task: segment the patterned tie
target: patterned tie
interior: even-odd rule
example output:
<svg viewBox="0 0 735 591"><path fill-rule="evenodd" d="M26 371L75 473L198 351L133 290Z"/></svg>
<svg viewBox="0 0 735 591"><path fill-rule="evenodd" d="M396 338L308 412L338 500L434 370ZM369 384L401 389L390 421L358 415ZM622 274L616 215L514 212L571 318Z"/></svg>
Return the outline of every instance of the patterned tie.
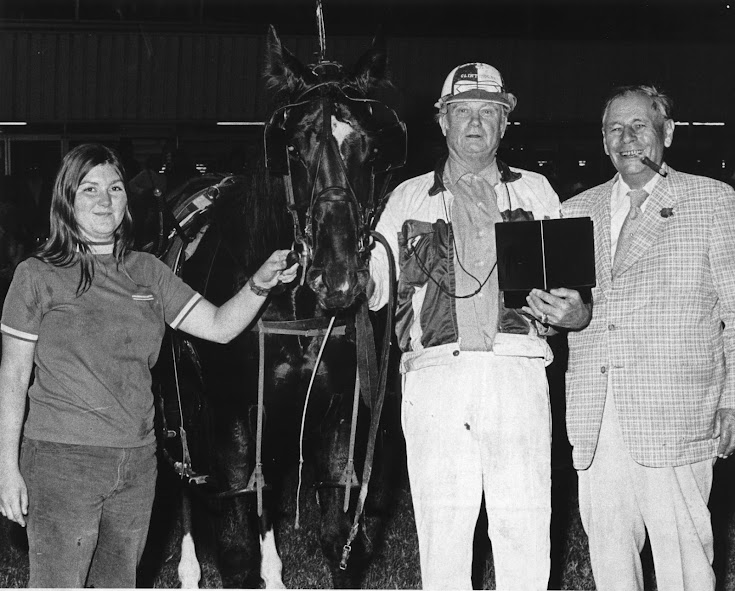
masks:
<svg viewBox="0 0 735 591"><path fill-rule="evenodd" d="M617 244L613 267L613 277L617 274L619 267L631 245L636 230L642 216L641 206L649 195L644 189L636 189L628 192L630 200L630 210L621 228Z"/></svg>
<svg viewBox="0 0 735 591"><path fill-rule="evenodd" d="M483 281L487 280L481 291L482 296L456 300L456 316L464 350L490 350L497 331L498 297L497 271L487 276L496 260L494 224L503 220L497 204L497 196L491 184L480 176L467 174L453 187L456 192L451 214L456 248L455 254L457 265L455 270L456 294L465 295L475 292Z"/></svg>

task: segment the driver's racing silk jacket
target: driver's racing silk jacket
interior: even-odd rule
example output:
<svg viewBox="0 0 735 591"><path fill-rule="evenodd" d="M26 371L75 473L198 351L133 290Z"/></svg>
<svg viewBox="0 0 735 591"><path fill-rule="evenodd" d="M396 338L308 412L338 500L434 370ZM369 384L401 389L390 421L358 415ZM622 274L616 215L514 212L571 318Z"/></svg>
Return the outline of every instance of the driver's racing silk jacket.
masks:
<svg viewBox="0 0 735 591"><path fill-rule="evenodd" d="M405 181L392 192L375 229L385 237L392 250L398 274L396 318L396 333L402 353L401 372L450 362L462 349L456 314L455 299L449 295L455 293L454 253L450 215L453 196L445 187L443 173L447 158L443 158L434 171ZM558 197L545 177L537 173L509 167L498 160L500 181L494 188L498 198L498 206L504 222L560 218L560 203ZM496 355L545 358L548 365L553 357L544 337L546 329L517 310L505 308L501 297L499 303L497 332L492 349ZM370 266L374 287L370 297L370 309L377 310L387 304L390 286L387 255L383 246L377 242L371 257Z"/></svg>

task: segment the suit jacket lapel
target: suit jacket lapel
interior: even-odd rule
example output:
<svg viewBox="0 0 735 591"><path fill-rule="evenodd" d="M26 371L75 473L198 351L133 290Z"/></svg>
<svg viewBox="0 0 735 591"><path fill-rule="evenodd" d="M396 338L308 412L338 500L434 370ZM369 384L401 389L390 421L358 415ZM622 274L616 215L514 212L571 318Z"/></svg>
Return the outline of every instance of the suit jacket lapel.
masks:
<svg viewBox="0 0 735 591"><path fill-rule="evenodd" d="M656 239L660 236L664 226L668 222L661 212L665 208L673 208L676 201L676 194L673 188L672 177L676 176L677 172L670 169L667 177L659 179L647 201L642 217L625 258L621 261L617 275L622 274L639 260L642 255L648 251Z"/></svg>
<svg viewBox="0 0 735 591"><path fill-rule="evenodd" d="M595 225L595 248L597 252L596 259L600 267L596 269L596 275L599 288L605 291L609 289L612 279L611 240L611 199L612 189L617 176L599 187L599 191L592 208L592 218Z"/></svg>

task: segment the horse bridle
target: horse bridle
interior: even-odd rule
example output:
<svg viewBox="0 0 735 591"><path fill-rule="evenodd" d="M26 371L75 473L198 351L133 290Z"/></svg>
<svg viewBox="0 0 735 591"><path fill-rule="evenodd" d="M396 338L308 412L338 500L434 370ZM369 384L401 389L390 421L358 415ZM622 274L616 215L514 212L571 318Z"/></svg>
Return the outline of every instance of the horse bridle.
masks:
<svg viewBox="0 0 735 591"><path fill-rule="evenodd" d="M364 257L370 246L370 231L374 223L374 213L385 197L391 172L405 164L406 156L406 131L405 126L393 109L374 99L350 96L348 92L352 87L333 81L324 81L312 86L290 103L276 110L265 126L264 141L267 167L272 173L283 177L288 210L292 218L295 246L300 252L301 265L305 269L312 259L314 244L312 233L312 221L315 208L323 201L342 201L350 203L355 212L359 227L356 250L359 256ZM331 120L335 102L330 94L330 90L339 94L342 102L367 105L371 113L381 111L387 115L387 123L377 128L376 135L379 146L374 150L370 163L371 170L369 195L366 205L361 205L351 184L345 163L333 134ZM299 220L291 173L291 160L297 156L288 144L285 128L289 113L295 108L312 103L318 99L322 105L322 126L316 158L309 169L303 159L298 160L307 168L311 179L310 198L303 229ZM334 152L345 184L328 186L317 192L317 176L328 148ZM313 67L314 73L320 76L330 67L339 65L331 62L325 62ZM385 178L379 190L375 188L376 174L385 173Z"/></svg>

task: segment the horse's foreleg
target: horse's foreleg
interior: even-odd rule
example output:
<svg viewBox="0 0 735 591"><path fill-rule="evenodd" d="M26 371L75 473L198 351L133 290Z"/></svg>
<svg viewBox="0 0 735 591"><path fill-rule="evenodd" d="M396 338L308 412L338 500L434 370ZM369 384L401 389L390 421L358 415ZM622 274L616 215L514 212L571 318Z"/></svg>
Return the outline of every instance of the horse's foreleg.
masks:
<svg viewBox="0 0 735 591"><path fill-rule="evenodd" d="M261 577L264 583L266 589L284 589L285 586L282 580L282 562L276 546L273 526L265 514L259 519L260 529L261 571Z"/></svg>
<svg viewBox="0 0 735 591"><path fill-rule="evenodd" d="M351 428L352 404L345 403L343 410L346 416L333 427L314 449L314 460L317 480L324 484L317 489L321 514L320 533L320 543L325 557L329 563L332 574L332 583L335 588L359 588L365 568L372 552L372 548L363 526L359 528L357 536L352 542L346 569L342 570L340 566L343 554L352 526L354 511L358 496L357 478L352 479L352 474L345 472L345 468L351 465ZM350 486L348 508L345 513L346 486Z"/></svg>
<svg viewBox="0 0 735 591"><path fill-rule="evenodd" d="M178 567L178 574L182 589L199 589L198 585L201 577L201 568L196 555L196 551L192 531L192 526L191 503L188 491L182 490L182 502L181 507L183 535L182 534L181 557Z"/></svg>
<svg viewBox="0 0 735 591"><path fill-rule="evenodd" d="M359 588L368 561L371 554L371 545L361 524L357 537L353 540L346 569L342 571L340 564L351 527L355 501L358 495L359 489L352 490L351 510L346 514L343 510L343 504L345 491L343 487L331 487L319 489L319 501L321 512L320 537L320 544L325 557L329 563L333 587L342 589Z"/></svg>
<svg viewBox="0 0 735 591"><path fill-rule="evenodd" d="M182 589L199 589L198 584L201 577L201 569L196 554L194 542L190 532L185 534L182 540L181 553L181 559L178 568L178 574Z"/></svg>

